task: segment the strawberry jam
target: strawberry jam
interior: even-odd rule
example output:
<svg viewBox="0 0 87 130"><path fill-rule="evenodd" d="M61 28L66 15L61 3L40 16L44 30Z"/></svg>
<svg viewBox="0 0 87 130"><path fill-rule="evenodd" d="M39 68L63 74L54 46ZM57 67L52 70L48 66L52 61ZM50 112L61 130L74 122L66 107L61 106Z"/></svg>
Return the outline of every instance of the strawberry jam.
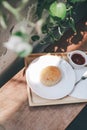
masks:
<svg viewBox="0 0 87 130"><path fill-rule="evenodd" d="M74 63L79 65L83 65L85 62L85 58L80 54L73 54L71 58Z"/></svg>

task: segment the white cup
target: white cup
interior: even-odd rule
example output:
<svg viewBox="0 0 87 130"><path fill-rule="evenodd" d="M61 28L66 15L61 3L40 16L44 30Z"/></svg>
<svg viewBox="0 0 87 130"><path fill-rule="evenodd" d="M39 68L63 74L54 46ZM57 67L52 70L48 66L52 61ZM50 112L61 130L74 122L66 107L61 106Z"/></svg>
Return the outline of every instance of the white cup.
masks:
<svg viewBox="0 0 87 130"><path fill-rule="evenodd" d="M81 67L85 67L86 64L87 66L87 56L85 52L79 50L75 50L75 51L68 52L67 55L67 56L69 60L69 62L73 68L78 69L83 68Z"/></svg>

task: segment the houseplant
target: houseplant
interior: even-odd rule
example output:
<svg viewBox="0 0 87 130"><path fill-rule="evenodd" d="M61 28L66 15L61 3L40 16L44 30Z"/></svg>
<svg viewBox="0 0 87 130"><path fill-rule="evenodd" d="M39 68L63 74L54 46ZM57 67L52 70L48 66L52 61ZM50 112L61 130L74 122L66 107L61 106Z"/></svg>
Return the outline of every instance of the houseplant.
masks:
<svg viewBox="0 0 87 130"><path fill-rule="evenodd" d="M13 33L12 34L8 41L4 44L8 49L11 49L16 52L19 56L24 57L25 57L30 54L33 50L33 52L38 52L42 51L51 44L56 42L60 40L60 39L68 29L72 28L73 32L74 33L76 34L77 29L76 31L75 23L76 21L74 16L78 13L77 12L76 8L83 4L86 5L87 5L87 4L86 0L45 0L42 2L39 0L37 0L35 4L34 13L31 15L34 15L34 19L28 17L28 19L27 23L24 23L28 26L23 25L25 26L20 27L20 29ZM29 1L30 0L22 0L18 7L14 8L10 3L5 1L6 0L1 0L1 3L2 7L3 7L12 13L19 23L22 20L20 16L21 16L20 13L21 11L26 5ZM1 8L0 18L2 27L6 28L5 18ZM26 27L29 26L30 29L31 27L31 31L26 31ZM29 11L31 12L32 10L30 9ZM49 39L49 42L46 40Z"/></svg>

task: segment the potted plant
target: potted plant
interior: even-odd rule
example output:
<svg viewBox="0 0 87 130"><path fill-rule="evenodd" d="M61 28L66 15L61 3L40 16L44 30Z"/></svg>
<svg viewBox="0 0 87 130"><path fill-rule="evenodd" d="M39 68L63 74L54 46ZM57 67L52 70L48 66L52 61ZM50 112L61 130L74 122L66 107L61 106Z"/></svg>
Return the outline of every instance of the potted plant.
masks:
<svg viewBox="0 0 87 130"><path fill-rule="evenodd" d="M24 57L25 57L31 53L34 52L32 53L36 52L37 53L46 51L47 52L46 48L50 48L50 46L54 45L55 47L54 53L57 49L58 50L59 45L56 49L57 42L59 44L57 45L61 44L61 41L60 40L63 39L67 32L71 29L72 34L70 39L69 39L67 39L71 42L70 40L72 37L77 36L78 32L77 31L76 23L83 18L86 17L87 3L87 1L85 0L43 0L43 2L39 0L35 1L33 2L35 2L34 6L36 7L34 9L32 5L32 8L27 12L31 14L31 10L32 12L32 17L29 16L18 30L12 32L12 33L8 41L5 43L4 44L7 48L12 50L16 52L19 56ZM3 0L0 2L3 7L9 11L14 15L18 22L22 21L20 14L21 10L25 7L28 2L31 2L28 0L22 0L20 6L19 6L16 8L15 8L8 2L4 0ZM1 8L0 16L1 24L3 28L6 28L6 24L4 15ZM73 50L71 49L66 50L68 49L62 50L64 49L60 50L63 52ZM86 37L87 33L86 32L84 37ZM86 24L85 22L85 26L87 26ZM81 46L81 44L78 45Z"/></svg>

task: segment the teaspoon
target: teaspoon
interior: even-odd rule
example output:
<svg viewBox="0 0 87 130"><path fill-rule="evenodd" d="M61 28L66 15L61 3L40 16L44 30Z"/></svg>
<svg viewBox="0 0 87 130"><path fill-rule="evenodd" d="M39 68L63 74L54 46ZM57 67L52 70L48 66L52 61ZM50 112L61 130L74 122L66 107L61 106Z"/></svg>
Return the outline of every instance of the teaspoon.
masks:
<svg viewBox="0 0 87 130"><path fill-rule="evenodd" d="M75 84L75 86L80 82L83 80L85 80L87 77L87 70L82 76L80 79L81 80L78 80Z"/></svg>

